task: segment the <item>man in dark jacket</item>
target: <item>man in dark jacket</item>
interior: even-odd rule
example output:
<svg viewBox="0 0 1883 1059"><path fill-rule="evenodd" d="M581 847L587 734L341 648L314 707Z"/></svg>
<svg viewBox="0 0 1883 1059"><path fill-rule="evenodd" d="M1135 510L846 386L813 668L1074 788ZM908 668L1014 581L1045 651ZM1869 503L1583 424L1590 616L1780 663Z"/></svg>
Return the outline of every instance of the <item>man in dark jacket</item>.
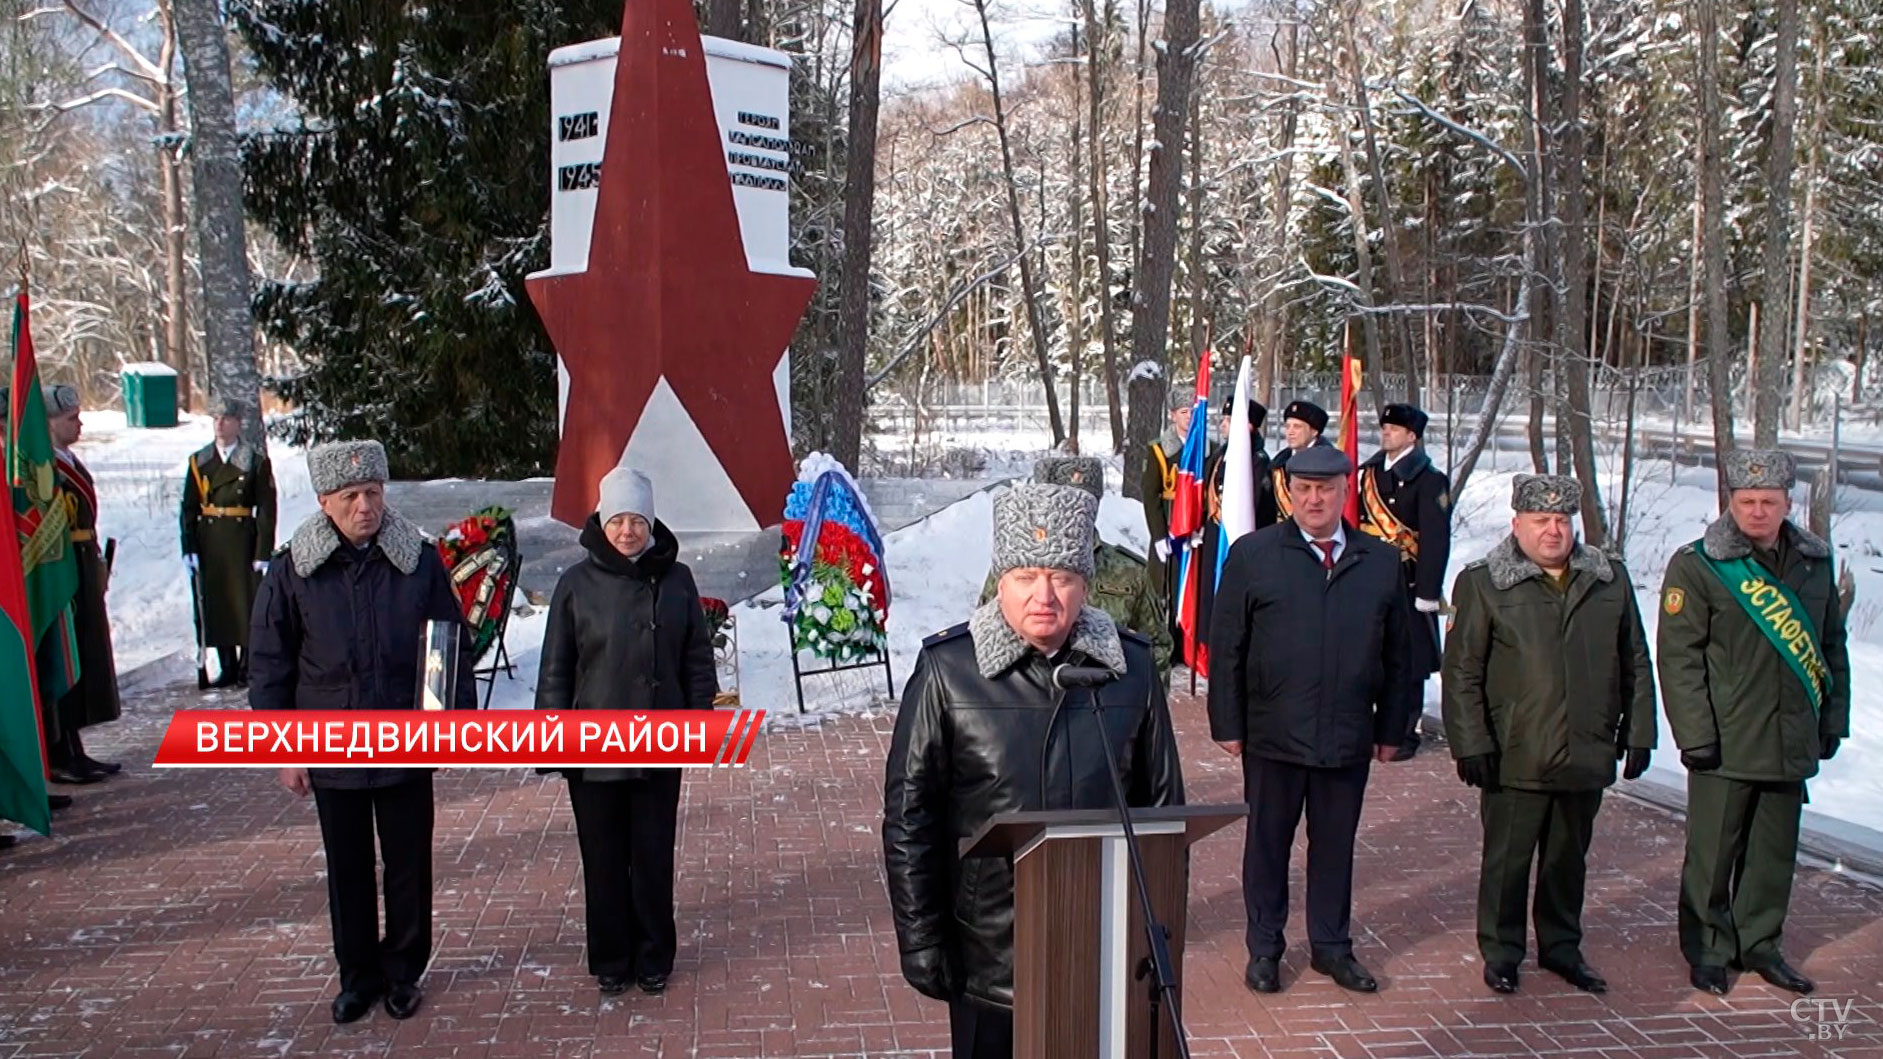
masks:
<svg viewBox="0 0 1883 1059"><path fill-rule="evenodd" d="M1183 801L1181 771L1165 694L1147 638L1119 630L1106 613L1085 603L1092 566L1096 500L1081 488L1024 482L995 500L995 566L1001 575L997 597L976 610L969 622L926 638L904 693L886 766L883 838L886 875L904 977L919 993L949 1003L954 1056L980 1059L1013 1054L1013 867L1008 858L958 858L958 845L998 813L1051 809L1105 809L1114 806L1111 769L1116 766L1130 806L1178 805ZM1060 664L1105 667L1119 678L1096 692L1115 761L1106 762L1090 711L1058 710L1063 697L1051 677Z"/></svg>
<svg viewBox="0 0 1883 1059"><path fill-rule="evenodd" d="M387 458L378 441L332 443L309 451L308 468L321 510L299 526L285 549L277 554L260 588L250 632L250 707L259 710L396 710L416 708L420 649L428 622L463 623L463 616L442 561L418 528L384 505ZM363 1017L383 994L387 1014L403 1020L416 1012L422 997L417 983L431 952L431 859L434 793L429 769L367 768L282 769L281 785L301 797L314 793L327 859L330 914L341 988L331 1007L335 1022L348 1023ZM476 708L468 628L461 635L454 709ZM386 933L379 937L374 841L375 820L385 867Z"/></svg>
<svg viewBox="0 0 1883 1059"><path fill-rule="evenodd" d="M1420 441L1429 419L1425 412L1409 403L1386 404L1381 415L1381 450L1361 465L1358 477L1360 529L1394 546L1400 552L1403 577L1415 609L1412 637L1415 676L1421 681L1441 667L1437 617L1443 608L1442 593L1451 540L1449 478L1432 463ZM1406 739L1409 747L1417 750L1419 717L1416 713Z"/></svg>
<svg viewBox="0 0 1883 1059"><path fill-rule="evenodd" d="M1342 523L1351 464L1338 449L1322 445L1294 453L1286 474L1294 520L1239 538L1230 551L1211 618L1209 711L1211 738L1242 762L1248 815L1243 882L1247 913L1248 985L1257 992L1277 992L1288 905L1288 868L1295 832L1305 807L1308 828L1307 915L1312 968L1352 991L1375 992L1378 983L1353 956L1350 925L1353 849L1371 762L1397 759L1410 712L1417 708L1409 655L1409 611L1394 549Z"/></svg>
<svg viewBox="0 0 1883 1059"><path fill-rule="evenodd" d="M1796 467L1790 454L1771 450L1739 450L1723 458L1730 508L1700 539L1679 549L1666 567L1658 635L1659 675L1668 719L1689 774L1686 850L1679 905L1679 938L1694 987L1721 996L1729 990L1728 969L1753 971L1778 988L1809 994L1815 985L1786 962L1780 945L1795 864L1805 784L1849 735L1851 696L1845 618L1834 582L1832 548L1789 520Z"/></svg>
<svg viewBox="0 0 1883 1059"><path fill-rule="evenodd" d="M214 441L190 456L183 486L180 520L182 553L191 576L199 643L204 652L215 650L219 660L219 676L211 685L206 670L199 669L199 686L223 687L245 683L249 624L259 583L275 546L276 492L269 458L241 438L245 404L226 398L216 405Z"/></svg>
<svg viewBox="0 0 1883 1059"><path fill-rule="evenodd" d="M1514 485L1512 533L1484 558L1464 568L1454 586L1455 619L1447 641L1442 681L1444 722L1461 781L1480 789L1483 842L1477 928L1486 984L1497 993L1515 993L1523 957L1532 860L1537 859L1534 908L1539 964L1582 990L1601 994L1607 984L1583 959L1581 920L1587 855L1603 790L1615 781L1615 762L1625 758L1624 779L1636 779L1647 769L1657 730L1652 668L1632 581L1620 562L1576 541L1571 519L1580 506L1580 487L1572 477L1519 475Z"/></svg>

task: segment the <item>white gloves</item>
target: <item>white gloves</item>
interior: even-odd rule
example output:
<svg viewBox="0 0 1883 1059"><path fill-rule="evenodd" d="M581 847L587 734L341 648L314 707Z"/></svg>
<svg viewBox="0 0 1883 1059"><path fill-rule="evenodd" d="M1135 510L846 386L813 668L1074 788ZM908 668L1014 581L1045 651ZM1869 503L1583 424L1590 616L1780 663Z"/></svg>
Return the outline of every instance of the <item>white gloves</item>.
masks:
<svg viewBox="0 0 1883 1059"><path fill-rule="evenodd" d="M193 553L187 553L183 557L187 569L192 573L198 572L199 564L198 556Z"/></svg>
<svg viewBox="0 0 1883 1059"><path fill-rule="evenodd" d="M253 562L253 568L256 573L264 575L268 572L269 561L261 560Z"/></svg>
<svg viewBox="0 0 1883 1059"><path fill-rule="evenodd" d="M1422 613L1439 613L1442 609L1442 604L1440 600L1416 599L1415 606L1418 611Z"/></svg>
<svg viewBox="0 0 1883 1059"><path fill-rule="evenodd" d="M1152 547L1155 554L1160 562L1168 562L1169 560L1171 551L1169 542L1167 538L1161 538L1153 542Z"/></svg>

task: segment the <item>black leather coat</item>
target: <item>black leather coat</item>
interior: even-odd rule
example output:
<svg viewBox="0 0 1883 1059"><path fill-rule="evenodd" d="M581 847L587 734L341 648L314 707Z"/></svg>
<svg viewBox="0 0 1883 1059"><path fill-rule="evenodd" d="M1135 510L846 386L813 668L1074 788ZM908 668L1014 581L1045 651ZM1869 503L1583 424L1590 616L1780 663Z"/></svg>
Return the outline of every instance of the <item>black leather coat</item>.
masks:
<svg viewBox="0 0 1883 1059"><path fill-rule="evenodd" d="M997 857L959 858L959 845L998 812L1112 808L1114 797L1095 718L1084 691L1061 693L1051 681L1055 664L1101 665L1078 634L1052 660L1027 647L991 677L984 675L968 624L926 639L904 692L886 771L883 837L887 883L906 978L923 994L950 1001L965 996L999 1008L1012 1005L1014 876L1010 859ZM1128 803L1139 807L1183 804L1181 769L1165 696L1147 638L1117 632L1125 675L1096 693Z"/></svg>

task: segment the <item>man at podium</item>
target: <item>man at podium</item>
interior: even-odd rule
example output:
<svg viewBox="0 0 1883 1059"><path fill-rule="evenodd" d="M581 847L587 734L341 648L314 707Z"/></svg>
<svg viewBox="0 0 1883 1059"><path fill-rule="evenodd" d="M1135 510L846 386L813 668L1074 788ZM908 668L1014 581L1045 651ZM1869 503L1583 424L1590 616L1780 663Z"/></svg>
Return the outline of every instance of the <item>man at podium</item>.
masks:
<svg viewBox="0 0 1883 1059"><path fill-rule="evenodd" d="M1171 720L1149 639L1120 629L1105 612L1086 603L1092 568L1097 499L1084 489L1023 481L994 502L994 569L999 578L997 593L969 621L926 638L903 696L886 768L883 837L886 874L904 977L920 993L949 1004L954 1056L1006 1059L1013 1051L1014 874L1009 857L959 858L958 845L999 812L1112 808L1112 768L1116 767L1130 806L1182 805L1182 777ZM1084 691L1064 692L1054 678L1061 665L1107 671L1112 679L1094 691L1100 710L1091 711ZM1116 760L1107 765L1097 727L1100 715Z"/></svg>

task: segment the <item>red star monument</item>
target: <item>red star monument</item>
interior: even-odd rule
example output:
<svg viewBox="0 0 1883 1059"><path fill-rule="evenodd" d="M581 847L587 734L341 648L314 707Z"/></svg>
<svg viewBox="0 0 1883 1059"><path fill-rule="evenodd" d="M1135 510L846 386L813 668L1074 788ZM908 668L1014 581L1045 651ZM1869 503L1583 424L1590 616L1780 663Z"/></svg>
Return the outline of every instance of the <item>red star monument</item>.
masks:
<svg viewBox="0 0 1883 1059"><path fill-rule="evenodd" d="M568 395L557 462L552 516L579 527L594 509L598 480L619 461L658 384L664 378L760 528L776 524L795 474L774 375L817 284L810 278L752 271L748 266L694 11L688 0L628 0L624 13L586 272L535 276L526 281L528 293L568 374ZM689 469L645 467L657 480Z"/></svg>

